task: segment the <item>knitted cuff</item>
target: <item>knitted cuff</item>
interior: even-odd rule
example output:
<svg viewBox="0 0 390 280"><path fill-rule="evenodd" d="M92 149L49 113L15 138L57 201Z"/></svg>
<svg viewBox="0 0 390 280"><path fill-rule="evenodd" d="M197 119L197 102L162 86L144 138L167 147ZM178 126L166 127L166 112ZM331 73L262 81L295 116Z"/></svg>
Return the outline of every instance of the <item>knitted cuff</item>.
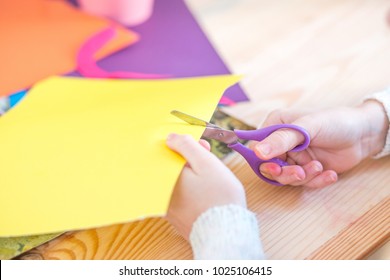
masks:
<svg viewBox="0 0 390 280"><path fill-rule="evenodd" d="M231 204L209 209L198 217L194 223L190 235L190 241L195 259L264 259L264 255L261 242L259 236L259 230L256 217L252 212L240 206Z"/></svg>
<svg viewBox="0 0 390 280"><path fill-rule="evenodd" d="M390 122L390 88L380 92L375 93L364 98L364 101L369 100L375 100L381 103L383 106L388 117ZM373 158L380 158L390 154L390 126L386 137L386 142L382 151L375 155Z"/></svg>

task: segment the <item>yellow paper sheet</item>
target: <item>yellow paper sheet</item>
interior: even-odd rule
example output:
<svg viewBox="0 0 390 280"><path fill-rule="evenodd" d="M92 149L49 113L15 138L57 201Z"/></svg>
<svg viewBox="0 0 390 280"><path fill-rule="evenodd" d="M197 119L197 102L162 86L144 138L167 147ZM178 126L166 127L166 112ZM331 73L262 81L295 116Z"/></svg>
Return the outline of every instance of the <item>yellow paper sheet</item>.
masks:
<svg viewBox="0 0 390 280"><path fill-rule="evenodd" d="M176 180L184 163L183 159L166 147L165 142L166 136L171 132L190 134L199 139L204 128L188 125L170 114L171 110L176 109L209 120L224 90L239 79L235 76L217 76L201 78L162 80L91 80L75 78L53 77L39 83L30 91L25 99L0 119L0 236L19 236L72 230L125 222L149 216L164 215Z"/></svg>

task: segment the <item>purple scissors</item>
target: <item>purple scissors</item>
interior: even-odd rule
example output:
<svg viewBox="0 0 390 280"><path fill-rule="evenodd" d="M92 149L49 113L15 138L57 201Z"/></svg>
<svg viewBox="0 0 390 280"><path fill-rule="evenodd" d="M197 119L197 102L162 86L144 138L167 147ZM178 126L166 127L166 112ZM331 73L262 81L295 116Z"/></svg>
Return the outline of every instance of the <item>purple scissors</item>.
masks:
<svg viewBox="0 0 390 280"><path fill-rule="evenodd" d="M223 142L230 148L241 154L249 164L258 177L271 184L278 186L282 186L282 184L266 177L259 170L261 164L269 162L275 163L282 167L290 164L278 158L274 158L267 160L263 160L256 156L254 152L239 142L239 139L260 141L264 139L272 133L280 129L292 129L301 133L304 137L304 142L289 151L294 152L302 151L308 147L310 143L310 137L307 131L301 127L290 124L285 124L275 125L255 130L228 130L181 112L175 110L170 113L192 125L202 126L206 128L203 134L203 138L214 139Z"/></svg>

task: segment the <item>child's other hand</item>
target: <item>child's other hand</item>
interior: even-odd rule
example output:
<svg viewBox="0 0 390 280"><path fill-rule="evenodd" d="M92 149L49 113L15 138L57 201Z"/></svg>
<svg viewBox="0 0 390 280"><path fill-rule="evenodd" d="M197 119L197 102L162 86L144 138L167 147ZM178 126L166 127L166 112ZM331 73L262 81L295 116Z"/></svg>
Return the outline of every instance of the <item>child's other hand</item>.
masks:
<svg viewBox="0 0 390 280"><path fill-rule="evenodd" d="M241 183L234 175L216 156L209 152L209 146L207 142L201 139L200 144L188 135L184 135L170 134L167 139L167 143L168 147L182 155L187 161L177 182L172 195L167 215L168 220L178 231L183 236L188 239L193 224L200 214L213 207L230 204L236 204L246 208L246 201L244 189Z"/></svg>
<svg viewBox="0 0 390 280"><path fill-rule="evenodd" d="M292 165L281 168L277 165L272 163L263 164L260 169L265 174L283 184L300 185L317 188L329 185L337 181L337 174L349 170L368 156L372 156L381 151L384 145L389 123L382 105L375 101L368 101L357 107L352 108L339 108L310 113L296 110L281 110L271 113L262 126L286 123L298 125L306 129L311 137L311 145L303 152L285 152L301 143L303 136L292 130L277 131L262 141L251 143L251 147L260 158L267 159L280 156Z"/></svg>

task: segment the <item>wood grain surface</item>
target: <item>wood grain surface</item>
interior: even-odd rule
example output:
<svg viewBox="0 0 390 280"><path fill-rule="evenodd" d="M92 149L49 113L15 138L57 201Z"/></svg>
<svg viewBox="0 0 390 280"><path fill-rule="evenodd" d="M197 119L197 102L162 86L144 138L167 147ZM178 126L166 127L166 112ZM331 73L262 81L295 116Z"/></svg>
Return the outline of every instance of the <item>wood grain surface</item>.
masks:
<svg viewBox="0 0 390 280"><path fill-rule="evenodd" d="M233 1L190 0L186 1L218 51L234 73L245 75L241 84L251 100L223 111L253 126L258 126L270 111L280 108L299 108L316 110L327 107L354 105L360 102L363 96L390 86L390 2L385 0L321 0L315 1L301 0L281 1L249 0ZM224 160L246 187L249 208L256 213L267 258L272 259L358 259L365 258L390 238L390 192L390 158L376 160L368 159L352 170L342 175L336 184L328 188L316 190L297 187L275 187L258 180L244 160L238 154L233 154ZM162 218L151 218L142 221L64 234L58 238L25 254L20 258L67 259L191 259L192 255L189 245Z"/></svg>
<svg viewBox="0 0 390 280"><path fill-rule="evenodd" d="M387 198L371 209L353 223L327 242L311 255L307 258L312 259L344 259L353 254L359 259L364 259L369 257L375 247L381 244L389 239L389 231L390 219L388 210L390 206L390 198Z"/></svg>

